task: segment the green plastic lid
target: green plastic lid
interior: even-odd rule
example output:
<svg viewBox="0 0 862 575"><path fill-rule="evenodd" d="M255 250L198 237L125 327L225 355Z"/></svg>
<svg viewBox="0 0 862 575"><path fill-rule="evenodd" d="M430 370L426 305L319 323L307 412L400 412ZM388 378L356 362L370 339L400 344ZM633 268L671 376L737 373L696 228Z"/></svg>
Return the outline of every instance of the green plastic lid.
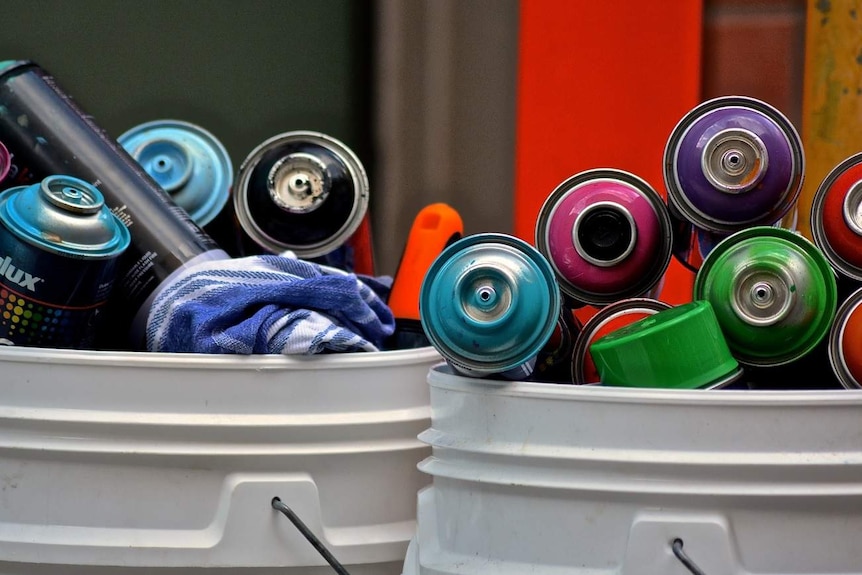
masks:
<svg viewBox="0 0 862 575"><path fill-rule="evenodd" d="M590 350L603 385L632 387L690 389L700 388L729 375L740 368L732 355L723 336L711 304L706 301L695 301L690 303L664 310L610 333L593 343Z"/></svg>
<svg viewBox="0 0 862 575"><path fill-rule="evenodd" d="M811 242L793 231L760 225L738 232L726 238L711 251L698 272L694 284L693 299L711 301L727 343L735 357L744 364L759 366L772 366L784 364L799 358L812 350L828 333L835 315L838 297L835 275L823 253Z"/></svg>

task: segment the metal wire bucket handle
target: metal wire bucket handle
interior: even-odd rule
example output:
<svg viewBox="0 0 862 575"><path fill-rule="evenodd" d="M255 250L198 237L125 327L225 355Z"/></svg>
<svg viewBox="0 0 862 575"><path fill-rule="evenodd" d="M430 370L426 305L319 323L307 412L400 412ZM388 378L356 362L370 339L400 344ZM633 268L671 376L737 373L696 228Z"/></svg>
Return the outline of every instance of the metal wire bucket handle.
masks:
<svg viewBox="0 0 862 575"><path fill-rule="evenodd" d="M279 497L274 497L271 502L272 508L282 512L330 565L339 575L351 575L328 549L312 532L301 520L294 511L281 501Z"/></svg>
<svg viewBox="0 0 862 575"><path fill-rule="evenodd" d="M704 571L699 568L694 562L683 550L683 540L680 538L675 538L672 542L672 550L677 559L694 575L705 575Z"/></svg>
<svg viewBox="0 0 862 575"><path fill-rule="evenodd" d="M351 575L339 561L338 561L328 549L311 531L301 520L294 511L281 501L279 497L274 497L271 502L271 506L285 515L320 554L339 575ZM700 569L697 565L683 550L684 543L681 538L675 538L672 542L671 547L676 558L694 575L705 575L704 571Z"/></svg>

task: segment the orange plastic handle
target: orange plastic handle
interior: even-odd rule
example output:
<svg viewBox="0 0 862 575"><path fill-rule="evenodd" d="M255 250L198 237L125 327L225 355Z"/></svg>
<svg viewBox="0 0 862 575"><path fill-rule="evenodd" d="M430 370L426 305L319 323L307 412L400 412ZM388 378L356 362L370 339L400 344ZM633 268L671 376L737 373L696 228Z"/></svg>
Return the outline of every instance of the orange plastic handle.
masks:
<svg viewBox="0 0 862 575"><path fill-rule="evenodd" d="M429 268L445 247L463 236L464 232L462 218L455 209L444 203L437 203L426 206L418 213L411 228L393 283L388 302L390 308L397 319L410 319L419 320L419 296L422 282Z"/></svg>

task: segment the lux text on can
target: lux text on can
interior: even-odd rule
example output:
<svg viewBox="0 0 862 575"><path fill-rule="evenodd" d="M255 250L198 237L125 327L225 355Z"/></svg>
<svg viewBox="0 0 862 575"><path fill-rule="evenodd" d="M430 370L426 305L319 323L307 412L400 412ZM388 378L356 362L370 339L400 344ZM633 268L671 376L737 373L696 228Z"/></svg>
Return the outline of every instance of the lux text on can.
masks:
<svg viewBox="0 0 862 575"><path fill-rule="evenodd" d="M37 184L12 188L0 193L0 323L0 337L8 344L79 349L92 347L101 313L113 287L119 257L130 244L130 232L107 208L99 191L80 179L55 174Z"/></svg>

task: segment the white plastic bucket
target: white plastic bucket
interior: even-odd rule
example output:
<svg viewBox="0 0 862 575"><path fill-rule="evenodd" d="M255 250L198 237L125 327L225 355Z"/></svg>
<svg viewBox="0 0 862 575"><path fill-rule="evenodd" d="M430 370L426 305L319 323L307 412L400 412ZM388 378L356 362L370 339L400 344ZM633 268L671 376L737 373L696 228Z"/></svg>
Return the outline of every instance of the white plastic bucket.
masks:
<svg viewBox="0 0 862 575"><path fill-rule="evenodd" d="M432 446L432 454L419 468L432 476L432 485L419 493L417 534L407 553L404 575L476 574L690 575L672 550L672 542L679 537L685 554L706 574L862 574L862 390L806 391L685 390L645 390L478 380L451 375L445 367L434 367L429 374L433 426L419 438Z"/></svg>
<svg viewBox="0 0 862 575"><path fill-rule="evenodd" d="M430 480L415 467L431 451L415 437L431 423L426 372L441 359L432 347L410 350L303 357L90 352L19 348L0 348L0 572L81 574L186 573L205 568L225 568L225 573L332 574L331 568L285 516L270 507L274 496L290 506L352 575L399 573L415 523L416 492Z"/></svg>

